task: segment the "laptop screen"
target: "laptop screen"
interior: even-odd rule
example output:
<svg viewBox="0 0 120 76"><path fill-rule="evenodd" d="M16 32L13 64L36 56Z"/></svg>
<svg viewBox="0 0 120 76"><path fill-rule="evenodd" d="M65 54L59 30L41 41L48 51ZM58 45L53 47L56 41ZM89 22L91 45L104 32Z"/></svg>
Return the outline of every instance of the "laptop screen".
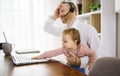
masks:
<svg viewBox="0 0 120 76"><path fill-rule="evenodd" d="M7 44L7 39L4 31L3 30L3 35L6 42Z"/></svg>

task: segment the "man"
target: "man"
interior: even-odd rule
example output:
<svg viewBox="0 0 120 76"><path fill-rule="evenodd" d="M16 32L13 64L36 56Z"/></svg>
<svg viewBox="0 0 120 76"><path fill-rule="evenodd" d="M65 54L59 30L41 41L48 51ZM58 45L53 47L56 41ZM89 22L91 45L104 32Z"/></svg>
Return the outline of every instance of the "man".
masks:
<svg viewBox="0 0 120 76"><path fill-rule="evenodd" d="M97 32L95 28L88 24L86 24L82 22L81 23L79 19L77 19L76 14L77 16L77 11L75 5L71 2L62 2L56 9L53 16L50 16L46 22L44 27L44 31L45 31L51 34L56 36L60 36L61 32L65 29L70 28L77 28L75 29L79 30L81 37L81 43L87 44L91 49L96 51L97 52L98 47L99 49L100 44L100 40L97 34ZM63 23L66 24L67 24L67 26L59 27L57 27L53 26L53 25L58 18L60 18Z"/></svg>

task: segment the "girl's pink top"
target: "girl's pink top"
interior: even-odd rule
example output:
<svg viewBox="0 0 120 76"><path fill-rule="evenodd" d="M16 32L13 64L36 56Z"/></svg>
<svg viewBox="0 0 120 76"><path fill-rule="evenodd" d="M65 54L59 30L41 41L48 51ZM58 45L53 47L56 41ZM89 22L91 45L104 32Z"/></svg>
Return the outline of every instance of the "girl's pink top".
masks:
<svg viewBox="0 0 120 76"><path fill-rule="evenodd" d="M61 54L64 54L66 57L69 56L69 52L73 53L79 57L80 58L86 56L88 56L89 59L88 64L90 66L93 64L97 57L96 52L90 49L87 45L81 44L80 45L79 43L78 48L77 50L66 50L62 47L54 50L51 50L47 51L40 55L41 56L47 58L53 57Z"/></svg>

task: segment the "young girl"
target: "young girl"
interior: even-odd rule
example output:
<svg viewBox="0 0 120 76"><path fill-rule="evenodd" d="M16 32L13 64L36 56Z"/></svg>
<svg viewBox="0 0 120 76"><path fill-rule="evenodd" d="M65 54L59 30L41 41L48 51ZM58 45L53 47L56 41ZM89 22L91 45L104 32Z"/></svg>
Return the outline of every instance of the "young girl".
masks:
<svg viewBox="0 0 120 76"><path fill-rule="evenodd" d="M62 47L61 47L57 49L48 51L38 56L33 57L33 59L37 59L48 58L53 57L58 55L63 54L66 56L67 60L67 64L72 67L80 71L85 73L85 70L82 68L80 68L80 58L86 56L88 56L89 60L87 66L89 66L89 69L95 61L96 59L96 53L92 50L89 48L88 47L88 46L84 44L80 44L81 40L80 42L80 33L74 28L70 28L65 30L62 32ZM70 56L74 56L74 60L73 57Z"/></svg>

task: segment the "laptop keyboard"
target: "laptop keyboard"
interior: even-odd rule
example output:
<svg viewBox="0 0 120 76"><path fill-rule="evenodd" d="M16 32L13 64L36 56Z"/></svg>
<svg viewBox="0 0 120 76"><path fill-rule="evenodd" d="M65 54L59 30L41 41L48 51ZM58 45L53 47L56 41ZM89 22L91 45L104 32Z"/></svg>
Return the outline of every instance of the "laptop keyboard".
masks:
<svg viewBox="0 0 120 76"><path fill-rule="evenodd" d="M16 56L18 55L14 56L15 60L21 62L27 61L25 62L29 61L32 61L32 59L28 57L22 56Z"/></svg>
<svg viewBox="0 0 120 76"><path fill-rule="evenodd" d="M23 64L28 64L32 63L45 62L49 60L47 59L41 59L37 60L31 59L31 57L24 56L20 55L16 55L12 56L13 61L16 65Z"/></svg>

